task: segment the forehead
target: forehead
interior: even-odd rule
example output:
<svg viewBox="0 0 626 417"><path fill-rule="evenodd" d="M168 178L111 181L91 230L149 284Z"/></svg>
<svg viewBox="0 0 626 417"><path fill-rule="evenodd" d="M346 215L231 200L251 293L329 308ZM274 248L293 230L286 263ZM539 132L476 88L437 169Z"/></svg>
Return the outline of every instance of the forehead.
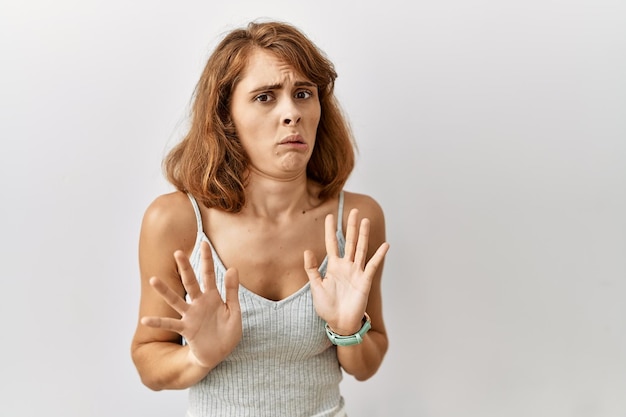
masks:
<svg viewBox="0 0 626 417"><path fill-rule="evenodd" d="M251 52L241 76L240 84L246 85L250 86L254 84L268 85L281 83L287 80L296 81L304 81L309 79L299 72L289 63L276 55L262 49L256 48Z"/></svg>

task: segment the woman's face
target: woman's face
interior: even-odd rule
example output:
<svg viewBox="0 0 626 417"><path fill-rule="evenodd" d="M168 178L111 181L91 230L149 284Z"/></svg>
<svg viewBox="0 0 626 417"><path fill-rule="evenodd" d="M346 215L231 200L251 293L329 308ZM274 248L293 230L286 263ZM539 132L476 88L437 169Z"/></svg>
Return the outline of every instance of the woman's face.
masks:
<svg viewBox="0 0 626 417"><path fill-rule="evenodd" d="M288 179L306 174L306 167L314 147L321 111L317 86L303 75L296 72L294 68L270 53L260 49L255 49L249 59L241 79L233 90L230 111L238 136L249 158L249 168L251 172L282 179Z"/></svg>

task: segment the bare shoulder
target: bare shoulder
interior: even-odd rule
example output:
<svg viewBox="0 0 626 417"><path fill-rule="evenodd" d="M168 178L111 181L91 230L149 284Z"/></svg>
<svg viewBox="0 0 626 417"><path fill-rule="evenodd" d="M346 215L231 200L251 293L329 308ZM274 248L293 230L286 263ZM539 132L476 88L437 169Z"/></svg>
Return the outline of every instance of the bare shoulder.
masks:
<svg viewBox="0 0 626 417"><path fill-rule="evenodd" d="M186 252L190 250L195 240L197 229L197 224L195 214L190 200L186 194L177 190L176 192L165 194L158 197L149 205L145 212L142 223L141 234L142 240L146 239L156 242L160 242L181 249Z"/></svg>
<svg viewBox="0 0 626 417"><path fill-rule="evenodd" d="M344 194L344 213L347 214L353 208L359 209L360 217L368 218L373 223L384 223L384 213L382 207L374 198L369 195L345 191Z"/></svg>
<svg viewBox="0 0 626 417"><path fill-rule="evenodd" d="M344 224L347 224L348 215L353 208L358 209L360 218L367 218L370 222L370 256L380 244L386 241L386 230L384 213L380 204L372 197L368 195L344 191Z"/></svg>

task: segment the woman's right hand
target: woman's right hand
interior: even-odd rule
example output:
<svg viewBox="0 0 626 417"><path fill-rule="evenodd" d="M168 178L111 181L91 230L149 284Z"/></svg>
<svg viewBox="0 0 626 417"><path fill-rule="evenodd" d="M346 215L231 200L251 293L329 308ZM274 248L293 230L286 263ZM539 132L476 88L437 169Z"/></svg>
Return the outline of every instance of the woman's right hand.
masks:
<svg viewBox="0 0 626 417"><path fill-rule="evenodd" d="M203 280L204 292L201 288L189 261L182 251L176 251L174 255L182 283L189 298L189 303L157 277L150 278L150 284L173 309L181 315L180 319L165 317L143 317L140 322L149 327L176 332L184 338L189 347L190 360L196 365L207 368L213 368L230 354L241 340L242 334L242 320L238 294L239 286L238 271L232 268L227 270L224 278L225 290L225 300L223 300L216 286L213 261L210 246L205 242L201 243L201 279Z"/></svg>

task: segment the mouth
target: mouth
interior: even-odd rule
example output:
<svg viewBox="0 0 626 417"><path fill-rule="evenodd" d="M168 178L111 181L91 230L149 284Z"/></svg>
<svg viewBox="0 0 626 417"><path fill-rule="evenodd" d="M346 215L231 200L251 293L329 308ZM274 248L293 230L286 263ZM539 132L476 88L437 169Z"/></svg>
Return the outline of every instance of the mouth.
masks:
<svg viewBox="0 0 626 417"><path fill-rule="evenodd" d="M304 140L302 136L295 134L297 135L291 135L284 138L278 143L281 145L306 145L306 143Z"/></svg>

